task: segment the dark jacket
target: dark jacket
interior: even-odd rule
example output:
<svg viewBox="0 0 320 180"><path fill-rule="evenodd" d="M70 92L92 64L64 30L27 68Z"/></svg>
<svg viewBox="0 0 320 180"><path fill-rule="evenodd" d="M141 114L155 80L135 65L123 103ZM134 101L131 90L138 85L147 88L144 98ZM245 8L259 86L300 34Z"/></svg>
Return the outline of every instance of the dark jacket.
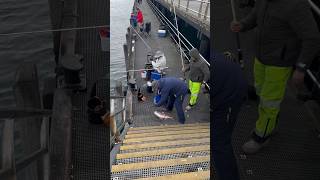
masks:
<svg viewBox="0 0 320 180"><path fill-rule="evenodd" d="M319 51L320 49L320 34L310 8L307 0L259 0L255 2L255 7L247 17L240 21L243 26L242 32L257 27L256 45L256 56L263 64L277 66L286 67L291 66L298 62L309 65Z"/></svg>
<svg viewBox="0 0 320 180"><path fill-rule="evenodd" d="M190 80L194 82L206 82L208 81L210 76L210 72L208 67L206 63L199 58L201 58L199 53L197 49L193 48L189 53L190 57L191 57L190 64L186 69L185 71L186 71L190 70L189 77Z"/></svg>
<svg viewBox="0 0 320 180"><path fill-rule="evenodd" d="M161 78L161 79L157 81L157 88L159 91L161 95L161 99L160 100L156 105L156 106L160 106L164 105L167 101L169 96L173 94L176 98L180 98L184 96L188 92L188 88L185 82L177 78L171 77L167 77L169 78Z"/></svg>
<svg viewBox="0 0 320 180"><path fill-rule="evenodd" d="M211 77L213 84L211 85L213 101L212 104L213 110L221 109L226 108L234 103L242 102L247 93L247 82L244 76L244 72L241 70L240 65L230 60L225 59L224 55L216 53L212 53L213 55L213 62L211 68Z"/></svg>

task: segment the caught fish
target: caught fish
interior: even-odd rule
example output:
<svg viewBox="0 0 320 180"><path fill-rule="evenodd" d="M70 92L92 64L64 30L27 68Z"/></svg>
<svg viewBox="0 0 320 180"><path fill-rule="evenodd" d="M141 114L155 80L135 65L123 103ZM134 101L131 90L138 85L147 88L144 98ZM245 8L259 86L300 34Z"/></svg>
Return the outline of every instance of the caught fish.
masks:
<svg viewBox="0 0 320 180"><path fill-rule="evenodd" d="M167 115L163 112L161 112L155 111L154 114L156 116L160 119L162 120L169 119L173 119L173 117Z"/></svg>

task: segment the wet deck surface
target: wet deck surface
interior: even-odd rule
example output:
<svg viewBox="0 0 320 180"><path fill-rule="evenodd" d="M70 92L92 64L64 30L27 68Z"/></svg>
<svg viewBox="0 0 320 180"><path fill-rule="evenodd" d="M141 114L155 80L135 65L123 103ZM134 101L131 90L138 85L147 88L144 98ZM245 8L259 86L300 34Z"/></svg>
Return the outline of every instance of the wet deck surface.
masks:
<svg viewBox="0 0 320 180"><path fill-rule="evenodd" d="M159 26L159 22L154 14L148 4L144 0L144 2L140 7L144 15L144 22L152 22L152 26L151 37L147 36L141 35L145 42L154 50L159 50L163 51L166 57L167 61L167 67L170 67L166 71L168 77L184 77L180 70L182 69L181 60L179 52L179 48L175 45L169 36L162 38L158 37L157 32ZM141 89L142 93L148 97L148 101L142 103L137 101L136 95L134 95L134 104L133 108L134 118L134 126L145 126L167 124L177 124L179 123L176 116L176 112L174 109L171 114L176 120L167 120L162 122L153 114L155 110L161 111L162 108L158 108L153 105L153 94L147 93L146 90L146 80L141 79L140 72L135 73L135 77L137 80L137 84ZM208 122L210 121L209 110L209 95L201 92L199 96L198 103L193 109L185 113L186 123ZM144 44L139 37L136 43L136 48L135 69L143 69L147 60L147 55L150 50ZM185 98L183 107L185 108L188 104L189 99L189 95Z"/></svg>

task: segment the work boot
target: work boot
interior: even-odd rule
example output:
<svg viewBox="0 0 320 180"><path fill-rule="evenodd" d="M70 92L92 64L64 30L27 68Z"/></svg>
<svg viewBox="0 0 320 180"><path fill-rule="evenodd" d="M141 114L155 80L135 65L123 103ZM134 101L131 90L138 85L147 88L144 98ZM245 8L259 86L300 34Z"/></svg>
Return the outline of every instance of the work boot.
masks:
<svg viewBox="0 0 320 180"><path fill-rule="evenodd" d="M188 111L192 109L194 105L190 105L190 103L187 107L186 105L186 110Z"/></svg>
<svg viewBox="0 0 320 180"><path fill-rule="evenodd" d="M247 154L252 154L256 153L265 146L269 143L270 139L269 137L263 138L262 138L258 136L254 133L253 132L252 138L248 141L242 146L243 151Z"/></svg>

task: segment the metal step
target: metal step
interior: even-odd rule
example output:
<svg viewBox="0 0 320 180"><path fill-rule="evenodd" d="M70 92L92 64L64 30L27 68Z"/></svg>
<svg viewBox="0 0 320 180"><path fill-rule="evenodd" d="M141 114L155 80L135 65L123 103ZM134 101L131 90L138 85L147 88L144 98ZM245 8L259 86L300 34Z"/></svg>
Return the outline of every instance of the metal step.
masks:
<svg viewBox="0 0 320 180"><path fill-rule="evenodd" d="M139 130L135 130L135 128L130 128L128 132L127 131L127 135L135 134L146 133L159 132L176 131L186 130L197 129L209 129L210 127L211 126L207 124L205 125L188 126L172 127L170 127L164 126L168 128L159 128L153 129L155 128ZM161 126L159 127L164 127L162 126Z"/></svg>
<svg viewBox="0 0 320 180"><path fill-rule="evenodd" d="M193 129L189 130L182 130L178 131L174 130L168 130L164 132L154 132L144 133L134 134L130 134L126 135L126 139L138 138L143 137L148 137L163 136L172 135L185 134L202 133L206 133L210 132L210 129Z"/></svg>
<svg viewBox="0 0 320 180"><path fill-rule="evenodd" d="M205 156L201 157L193 157L187 158L173 159L167 160L155 161L139 163L124 164L120 165L116 165L112 166L112 173L126 171L131 171L141 169L155 168L160 167L164 167L182 165L191 164L205 162L209 162L210 160L210 156Z"/></svg>
<svg viewBox="0 0 320 180"><path fill-rule="evenodd" d="M204 145L202 146L198 146L186 147L170 149L158 150L149 151L141 152L130 153L118 154L117 156L117 160L120 159L132 158L139 157L155 156L160 155L172 154L189 152L206 151L210 151L210 145Z"/></svg>
<svg viewBox="0 0 320 180"><path fill-rule="evenodd" d="M162 141L176 140L181 139L199 138L208 137L210 136L209 132L205 133L189 134L183 134L167 136L148 137L137 138L129 139L125 139L123 142L124 144L129 143L141 143L151 141L155 142Z"/></svg>
<svg viewBox="0 0 320 180"><path fill-rule="evenodd" d="M204 145L208 145L211 143L209 142L198 142L200 143L184 144L174 144L166 146L152 147L146 147L138 149L134 149L120 150L119 154L120 153L126 153L139 152L155 150L166 149L170 149L183 147L198 146ZM136 145L143 145L144 143L142 144L133 144ZM166 143L164 142L159 142L160 143ZM194 141L194 139L190 139L193 141ZM154 144L158 144L158 142L157 143L153 143ZM147 143L147 144L151 144L152 143ZM197 140L199 139L198 137ZM171 142L173 141L168 141Z"/></svg>
<svg viewBox="0 0 320 180"><path fill-rule="evenodd" d="M172 159L187 158L191 157L208 156L210 155L210 151L208 150L206 151L195 151L179 153L168 154L151 156L137 157L122 159L118 159L116 162L117 165L123 164L138 163L151 161L155 161Z"/></svg>
<svg viewBox="0 0 320 180"><path fill-rule="evenodd" d="M167 125L155 126L139 127L134 127L129 129L129 132L132 131L149 130L147 129L159 129L174 128L178 127L179 128L184 127L188 127L192 126L190 127L203 126L208 126L209 128L210 124L208 123L194 123L192 124L186 124L180 125L182 124L172 125Z"/></svg>
<svg viewBox="0 0 320 180"><path fill-rule="evenodd" d="M154 177L168 175L172 175L181 173L196 172L200 170L201 170L205 171L210 170L210 163L208 162L203 162L199 163L189 164L184 165L172 166L164 167L160 167L145 169L141 169L130 171L124 171L120 172L112 173L111 177L113 177L110 179L119 180L129 180L134 179L145 178L150 177L148 178Z"/></svg>
<svg viewBox="0 0 320 180"><path fill-rule="evenodd" d="M163 176L143 178L137 180L182 180L180 179L187 180L200 180L209 179L210 177L210 171L200 171L196 172L184 173L179 174Z"/></svg>
<svg viewBox="0 0 320 180"><path fill-rule="evenodd" d="M155 142L141 144L125 145L124 145L120 147L120 151L130 150L132 149L137 150L146 148L159 147L164 147L176 145L191 145L197 143L210 143L210 138L203 138L199 139L193 139L183 140L173 141L165 142L161 142L153 143Z"/></svg>

